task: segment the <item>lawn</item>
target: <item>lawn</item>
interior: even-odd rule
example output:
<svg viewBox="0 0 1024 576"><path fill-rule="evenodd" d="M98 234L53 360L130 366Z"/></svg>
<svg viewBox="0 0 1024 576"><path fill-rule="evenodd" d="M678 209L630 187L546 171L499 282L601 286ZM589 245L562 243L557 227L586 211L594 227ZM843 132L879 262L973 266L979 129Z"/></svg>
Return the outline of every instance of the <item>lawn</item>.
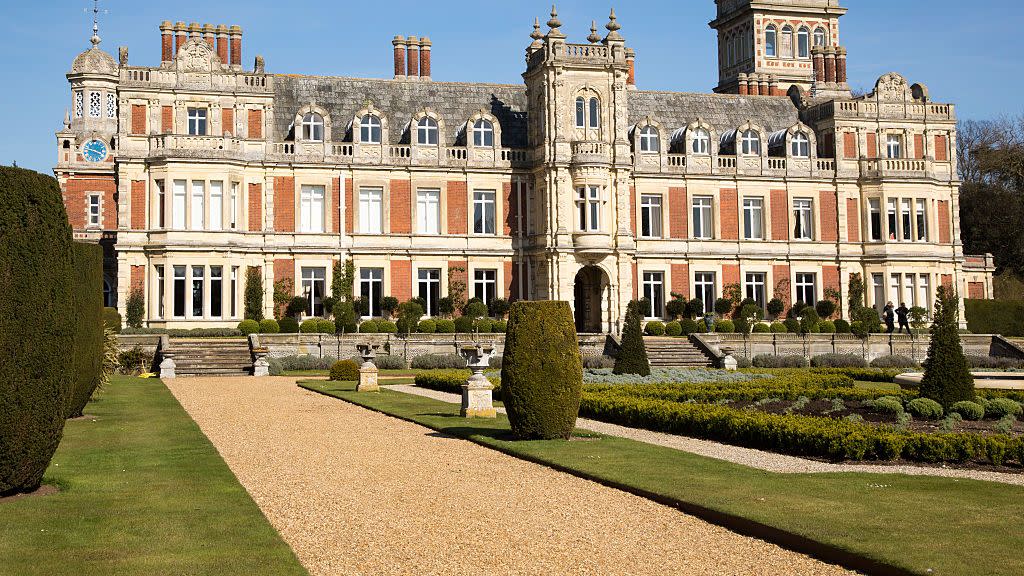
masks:
<svg viewBox="0 0 1024 576"><path fill-rule="evenodd" d="M459 419L459 406L387 390L376 393L355 393L352 383L318 381L302 383L307 388L395 416L511 454L654 498L735 530L760 537L868 572L879 574L1024 574L1024 531L1015 529L1024 513L1024 488L990 482L884 474L775 474L657 446L580 431L581 435L597 439L573 442L553 441L516 442L508 440L508 419L500 415L495 421Z"/></svg>
<svg viewBox="0 0 1024 576"><path fill-rule="evenodd" d="M241 485L206 437L159 380L118 377L86 409L84 418L67 423L63 439L43 482L60 486L60 493L0 503L0 573L23 575L138 574L241 575L262 574L301 575L308 574Z"/></svg>

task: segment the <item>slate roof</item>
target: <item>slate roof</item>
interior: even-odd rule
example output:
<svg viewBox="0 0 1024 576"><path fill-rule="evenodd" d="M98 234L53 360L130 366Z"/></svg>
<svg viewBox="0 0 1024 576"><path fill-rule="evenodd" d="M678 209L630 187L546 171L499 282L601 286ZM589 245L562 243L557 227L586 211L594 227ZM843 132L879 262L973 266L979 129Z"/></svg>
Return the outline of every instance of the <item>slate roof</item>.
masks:
<svg viewBox="0 0 1024 576"><path fill-rule="evenodd" d="M741 96L737 95L644 91L629 92L629 124L634 125L649 116L670 133L689 124L698 118L711 125L718 134L722 134L743 124L749 120L765 129L768 134L791 127L799 121L799 111L788 97Z"/></svg>

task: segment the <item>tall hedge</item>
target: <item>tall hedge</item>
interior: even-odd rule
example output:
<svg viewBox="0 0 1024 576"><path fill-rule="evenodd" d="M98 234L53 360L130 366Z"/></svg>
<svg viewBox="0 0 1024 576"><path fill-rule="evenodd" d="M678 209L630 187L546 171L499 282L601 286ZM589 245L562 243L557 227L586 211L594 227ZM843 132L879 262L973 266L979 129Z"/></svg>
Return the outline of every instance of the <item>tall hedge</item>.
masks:
<svg viewBox="0 0 1024 576"><path fill-rule="evenodd" d="M246 272L246 282L244 292L244 318L254 320L258 322L263 320L263 300L264 294L261 267L249 266Z"/></svg>
<svg viewBox="0 0 1024 576"><path fill-rule="evenodd" d="M937 401L947 409L956 402L973 399L975 395L973 378L961 345L959 334L959 298L949 286L940 286L937 291L937 299L935 304L934 321L930 334L930 343L924 364L925 368L920 387L921 396Z"/></svg>
<svg viewBox="0 0 1024 576"><path fill-rule="evenodd" d="M976 334L1000 334L1006 336L1024 336L1024 300L988 300L964 299L966 325L969 331ZM1024 298L1024 294L1020 294L1018 298Z"/></svg>
<svg viewBox="0 0 1024 576"><path fill-rule="evenodd" d="M527 302L522 301L512 304L508 319L501 375L503 400L514 436L523 439L568 439L575 426L581 397L583 370L572 312L567 302L561 301Z"/></svg>
<svg viewBox="0 0 1024 576"><path fill-rule="evenodd" d="M75 329L72 258L72 235L56 179L23 169L0 167L0 496L37 489L62 435L68 396L74 381L72 347Z"/></svg>
<svg viewBox="0 0 1024 576"><path fill-rule="evenodd" d="M103 249L97 244L76 243L73 246L73 289L74 310L77 314L77 319L73 344L75 382L69 401L67 414L69 418L80 416L102 377L104 334L102 291L102 279Z"/></svg>
<svg viewBox="0 0 1024 576"><path fill-rule="evenodd" d="M650 376L650 366L642 334L641 321L643 316L642 303L638 301L631 301L627 307L620 350L613 369L613 374L635 374L643 376Z"/></svg>

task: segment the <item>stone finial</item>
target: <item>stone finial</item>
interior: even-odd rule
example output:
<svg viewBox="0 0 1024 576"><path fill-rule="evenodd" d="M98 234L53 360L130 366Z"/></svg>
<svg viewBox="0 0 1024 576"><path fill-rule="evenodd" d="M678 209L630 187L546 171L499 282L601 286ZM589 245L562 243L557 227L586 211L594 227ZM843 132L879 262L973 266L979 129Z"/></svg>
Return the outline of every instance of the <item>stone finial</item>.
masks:
<svg viewBox="0 0 1024 576"><path fill-rule="evenodd" d="M127 46L119 46L119 62L121 66L128 66L128 56L129 54Z"/></svg>
<svg viewBox="0 0 1024 576"><path fill-rule="evenodd" d="M590 31L592 32L588 35L587 39L590 43L595 44L600 42L601 38L597 33L596 21L592 20L592 25Z"/></svg>
<svg viewBox="0 0 1024 576"><path fill-rule="evenodd" d="M606 40L622 40L622 36L617 31L621 29L621 25L617 22L617 18L613 9L611 9L608 22L605 27L609 32L605 39Z"/></svg>
<svg viewBox="0 0 1024 576"><path fill-rule="evenodd" d="M551 17L547 23L549 30L547 36L559 38L564 38L565 36L559 29L562 24L557 15L557 10L554 4L552 6Z"/></svg>
<svg viewBox="0 0 1024 576"><path fill-rule="evenodd" d="M540 42L543 38L543 34L540 30L539 18L535 17L535 21L533 25L533 30L530 35L534 42Z"/></svg>
<svg viewBox="0 0 1024 576"><path fill-rule="evenodd" d="M71 122L70 113L68 109L66 107L63 123L65 129L69 129L70 127Z"/></svg>

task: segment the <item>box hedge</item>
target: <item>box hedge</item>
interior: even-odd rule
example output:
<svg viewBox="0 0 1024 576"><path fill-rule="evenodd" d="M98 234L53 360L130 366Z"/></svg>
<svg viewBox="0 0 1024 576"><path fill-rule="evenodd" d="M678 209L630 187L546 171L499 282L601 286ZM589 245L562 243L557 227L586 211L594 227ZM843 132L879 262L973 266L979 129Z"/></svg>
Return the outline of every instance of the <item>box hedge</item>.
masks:
<svg viewBox="0 0 1024 576"><path fill-rule="evenodd" d="M1024 336L1024 300L986 300L964 299L964 307L968 330L976 334L1000 334L1006 336Z"/></svg>
<svg viewBox="0 0 1024 576"><path fill-rule="evenodd" d="M355 361L349 360L339 360L331 365L329 379L333 381L357 381L359 378L359 367Z"/></svg>
<svg viewBox="0 0 1024 576"><path fill-rule="evenodd" d="M83 411L103 377L103 369L104 323L102 317L102 305L103 281L102 277L103 249L97 244L85 244L75 242L73 246L72 256L74 271L74 307L77 319L73 346L75 383L69 400L67 417L81 416Z"/></svg>

